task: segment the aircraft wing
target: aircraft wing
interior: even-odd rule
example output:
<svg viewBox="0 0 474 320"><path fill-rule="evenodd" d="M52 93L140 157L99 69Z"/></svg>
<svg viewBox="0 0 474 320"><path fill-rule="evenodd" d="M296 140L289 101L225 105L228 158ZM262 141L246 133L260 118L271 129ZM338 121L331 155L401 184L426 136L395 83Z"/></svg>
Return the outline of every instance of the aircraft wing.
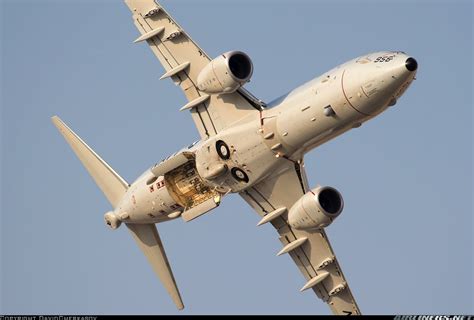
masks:
<svg viewBox="0 0 474 320"><path fill-rule="evenodd" d="M344 276L324 230L307 231L292 229L285 219L288 215L284 214L269 222L274 226L279 234L281 243L285 247L298 239L307 238L304 244L290 251L290 255L307 281L305 287L311 286L311 281L314 283L323 278L319 283L311 287L318 297L328 304L334 314L341 315L355 315L361 313ZM240 194L255 210L262 218L268 214L280 208L285 207L289 210L295 202L309 190L303 165L295 164L290 160L270 177Z"/></svg>
<svg viewBox="0 0 474 320"><path fill-rule="evenodd" d="M243 88L233 93L209 96L199 91L196 84L199 73L211 60L208 56L158 3L153 0L124 0L133 14L133 21L141 35L134 42L147 42L149 46L164 68L165 72L162 78L171 78L175 84L180 86L189 102L182 108L190 110L194 122L200 134L201 138L205 139L216 134L223 129L246 116L261 109L261 102Z"/></svg>

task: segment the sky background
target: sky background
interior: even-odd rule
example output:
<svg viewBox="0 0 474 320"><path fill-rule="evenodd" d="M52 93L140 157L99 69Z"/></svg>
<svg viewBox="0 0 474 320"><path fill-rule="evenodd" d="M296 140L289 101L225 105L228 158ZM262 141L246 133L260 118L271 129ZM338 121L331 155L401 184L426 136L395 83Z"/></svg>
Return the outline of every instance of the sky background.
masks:
<svg viewBox="0 0 474 320"><path fill-rule="evenodd" d="M473 193L472 146L473 5L471 1L166 1L162 4L211 57L236 48L245 51L253 58L255 73L247 89L267 102L343 62L366 53L382 50L403 50L419 60L418 78L396 105L372 121L310 152L305 159L310 185L332 185L344 194L345 211L326 231L363 314L473 314ZM103 215L111 207L49 119L56 113L130 183L153 163L199 138L189 113L177 111L186 102L183 93L169 81L159 81L163 69L146 44L132 44L138 33L131 19L131 14L123 1L1 1L1 272L0 313L29 314L172 314L179 313L124 227L112 232L103 223ZM218 209L188 224L179 219L158 226L186 307L183 314L328 314L330 309L311 292L299 293L305 281L289 256L275 257L281 245L272 226L255 227L260 217L237 195L226 197Z"/></svg>

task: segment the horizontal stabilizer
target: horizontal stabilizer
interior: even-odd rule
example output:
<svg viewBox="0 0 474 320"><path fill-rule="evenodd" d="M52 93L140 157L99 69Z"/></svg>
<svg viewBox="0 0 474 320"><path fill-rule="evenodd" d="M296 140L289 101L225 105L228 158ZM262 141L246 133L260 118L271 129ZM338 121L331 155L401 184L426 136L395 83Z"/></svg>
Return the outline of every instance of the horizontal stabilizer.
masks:
<svg viewBox="0 0 474 320"><path fill-rule="evenodd" d="M118 205L128 188L127 182L122 178L102 159L76 134L58 117L52 117L52 121L69 144L79 159L105 195L114 208Z"/></svg>
<svg viewBox="0 0 474 320"><path fill-rule="evenodd" d="M179 310L183 309L184 307L180 294L178 289L170 266L162 243L157 230L155 224L126 224L136 242L151 264L154 271L166 289Z"/></svg>

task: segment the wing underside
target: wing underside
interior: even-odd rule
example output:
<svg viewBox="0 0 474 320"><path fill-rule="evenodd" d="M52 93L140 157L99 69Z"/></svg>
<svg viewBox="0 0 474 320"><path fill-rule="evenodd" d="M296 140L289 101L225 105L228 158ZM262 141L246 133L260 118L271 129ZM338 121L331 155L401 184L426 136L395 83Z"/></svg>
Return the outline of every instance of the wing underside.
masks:
<svg viewBox="0 0 474 320"><path fill-rule="evenodd" d="M189 102L185 106L194 105L189 109L200 136L204 139L215 134L251 113L257 112L260 108L259 101L247 91L242 88L233 93L208 96L199 91L196 84L199 73L211 60L207 54L202 50L176 22L161 5L153 0L125 0L132 13L134 23L141 35L135 42L146 42L165 70L163 78L170 78L181 88Z"/></svg>
<svg viewBox="0 0 474 320"><path fill-rule="evenodd" d="M270 222L277 231L283 248L288 248L290 243L296 244L299 239L308 238L302 245L290 251L290 255L307 281L306 286L312 289L318 297L328 304L334 314L345 315L361 314L344 276L324 230L316 231L305 231L293 229L287 224L286 214L284 214ZM240 194L254 209L262 218L280 208L290 208L308 189L303 166L289 161L280 170L271 177ZM311 286L315 282L319 284Z"/></svg>
<svg viewBox="0 0 474 320"><path fill-rule="evenodd" d="M211 61L209 57L159 4L153 0L125 0L132 13L134 23L141 34L135 42L146 42L165 70L163 78L171 78L183 91L188 101L186 106L193 105L189 110L200 135L203 140L214 135L251 114L258 113L262 106L261 102L243 88L233 93L220 95L212 95L207 98L205 94L199 91L196 84L199 72ZM318 284L311 287L318 297L327 302L334 314L360 314L359 310L336 258L324 230L312 232L293 230L286 222L285 214L269 222L277 229L283 247L299 239L307 237L306 243L288 252L308 282L317 278L325 277ZM278 172L255 186L240 194L255 210L262 218L281 207L290 208L308 190L303 167L288 160Z"/></svg>

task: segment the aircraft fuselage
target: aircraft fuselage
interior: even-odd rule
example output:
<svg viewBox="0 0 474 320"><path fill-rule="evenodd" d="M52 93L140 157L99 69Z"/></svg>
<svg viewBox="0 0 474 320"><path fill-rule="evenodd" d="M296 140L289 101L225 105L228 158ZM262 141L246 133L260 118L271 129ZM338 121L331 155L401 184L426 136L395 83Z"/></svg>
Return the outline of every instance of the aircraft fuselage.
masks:
<svg viewBox="0 0 474 320"><path fill-rule="evenodd" d="M183 212L213 199L220 203L220 197L228 193L238 193L254 185L278 169L281 162L290 161L301 164L305 153L343 133L373 118L395 103L415 78L417 65L415 60L402 52L378 52L354 59L337 67L306 83L271 103L262 111L256 111L206 140L202 140L187 149L182 150L169 158L184 152L186 157L179 167L170 172L157 177L153 171L158 165L147 171L132 184L120 204L113 213L118 219L128 222L153 223L165 221L179 217Z"/></svg>

